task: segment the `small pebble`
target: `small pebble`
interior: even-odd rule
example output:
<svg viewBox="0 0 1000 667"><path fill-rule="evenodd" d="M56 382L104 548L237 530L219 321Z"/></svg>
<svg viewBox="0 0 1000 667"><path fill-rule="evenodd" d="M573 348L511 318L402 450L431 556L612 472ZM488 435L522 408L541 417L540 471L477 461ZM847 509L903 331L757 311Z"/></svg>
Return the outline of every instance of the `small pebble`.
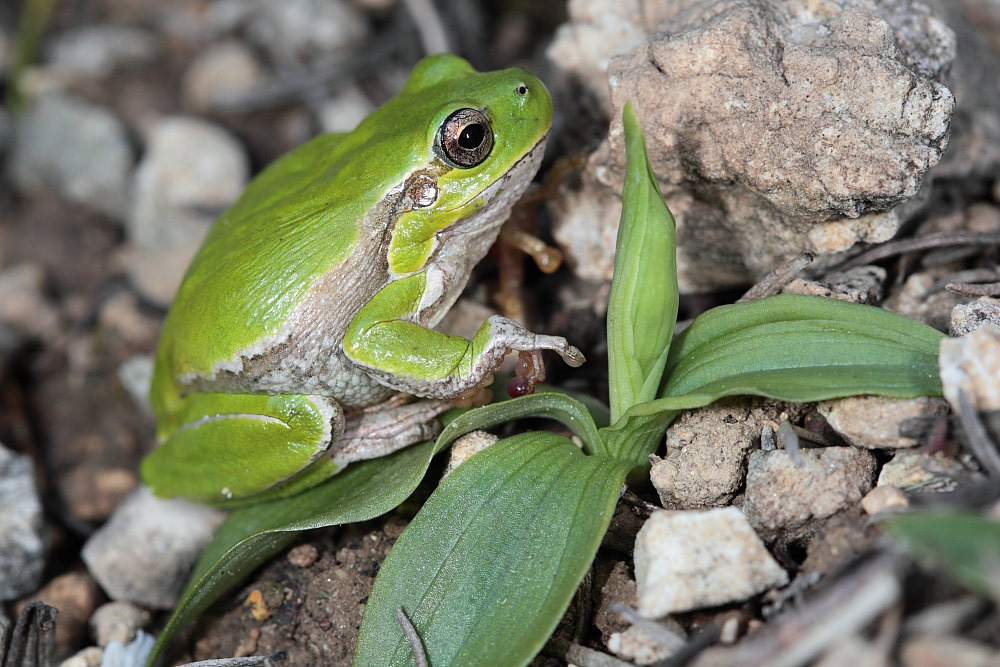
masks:
<svg viewBox="0 0 1000 667"><path fill-rule="evenodd" d="M824 401L817 404L817 411L824 416L831 427L852 445L874 449L910 448L920 444L915 440L899 435L899 423L908 418L931 415L943 415L949 412L948 403L937 397L895 398L877 396L857 396Z"/></svg>
<svg viewBox="0 0 1000 667"><path fill-rule="evenodd" d="M1000 299L983 296L969 303L959 304L954 307L951 314L951 322L949 330L950 335L954 337L964 336L973 332L984 324L990 324L1000 328Z"/></svg>
<svg viewBox="0 0 1000 667"><path fill-rule="evenodd" d="M892 485L885 484L877 486L862 498L861 503L863 510L870 515L874 515L885 510L896 509L902 509L909 506L909 501L904 493Z"/></svg>
<svg viewBox="0 0 1000 667"><path fill-rule="evenodd" d="M43 533L44 523L41 503L36 486L32 460L27 456L20 455L0 445L0 505L3 509L0 513L0 601L16 599L34 590L40 585L46 560L46 541Z"/></svg>
<svg viewBox="0 0 1000 667"><path fill-rule="evenodd" d="M478 430L467 434L456 440L452 445L449 452L450 456L444 475L449 475L459 466L477 453L497 442L500 438L485 431Z"/></svg>
<svg viewBox="0 0 1000 667"><path fill-rule="evenodd" d="M150 620L150 614L132 603L123 601L112 601L103 605L96 610L90 619L91 630L100 647L106 647L112 642L129 643L135 638L137 631L146 626Z"/></svg>
<svg viewBox="0 0 1000 667"><path fill-rule="evenodd" d="M959 392L965 392L972 409L984 412L1000 410L1000 366L1000 327L990 324L985 324L968 335L958 338L946 338L941 342L939 360L940 374L944 395L954 410L959 411Z"/></svg>
<svg viewBox="0 0 1000 667"><path fill-rule="evenodd" d="M644 630L637 626L631 626L626 631L613 633L607 643L608 649L621 658L632 662L638 665L648 665L656 663L667 658L671 655L670 650L654 641Z"/></svg>
<svg viewBox="0 0 1000 667"><path fill-rule="evenodd" d="M289 551L287 557L290 563L301 568L307 568L313 565L319 557L319 552L312 544L301 544Z"/></svg>
<svg viewBox="0 0 1000 667"><path fill-rule="evenodd" d="M186 104L197 111L211 108L214 103L255 87L264 80L264 73L252 51L239 41L227 41L211 46L197 57L186 72L182 84L183 96Z"/></svg>
<svg viewBox="0 0 1000 667"><path fill-rule="evenodd" d="M101 647L91 646L81 650L69 658L60 663L59 667L100 667L102 663L104 651Z"/></svg>

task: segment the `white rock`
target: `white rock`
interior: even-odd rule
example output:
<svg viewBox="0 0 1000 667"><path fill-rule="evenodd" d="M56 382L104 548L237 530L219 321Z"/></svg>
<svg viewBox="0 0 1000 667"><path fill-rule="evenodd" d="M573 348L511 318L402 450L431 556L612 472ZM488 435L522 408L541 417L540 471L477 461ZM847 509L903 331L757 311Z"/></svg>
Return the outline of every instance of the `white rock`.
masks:
<svg viewBox="0 0 1000 667"><path fill-rule="evenodd" d="M951 322L949 330L950 335L957 337L966 335L974 331L983 324L990 324L1000 328L1000 299L983 296L970 303L959 304L954 307L951 313Z"/></svg>
<svg viewBox="0 0 1000 667"><path fill-rule="evenodd" d="M916 447L920 442L899 435L899 424L904 420L912 417L947 414L949 410L947 403L941 399L933 397L895 398L876 396L858 396L819 402L817 408L834 430L853 445L874 449Z"/></svg>
<svg viewBox="0 0 1000 667"><path fill-rule="evenodd" d="M364 17L347 3L340 0L284 0L277 2L270 0L255 0L255 8L248 25L248 37L259 47L268 53L274 61L280 64L293 64L317 58L345 54L365 37L368 27Z"/></svg>
<svg viewBox="0 0 1000 667"><path fill-rule="evenodd" d="M612 634L607 643L608 649L618 656L639 665L649 665L665 659L671 655L669 649L655 642L647 633L637 626L632 626L623 632L617 632Z"/></svg>
<svg viewBox="0 0 1000 667"><path fill-rule="evenodd" d="M106 647L112 642L128 643L134 639L138 630L146 626L150 620L150 613L127 601L112 601L101 606L94 612L90 619L90 626L99 646Z"/></svg>
<svg viewBox="0 0 1000 667"><path fill-rule="evenodd" d="M1000 410L1000 327L990 324L985 324L969 334L959 338L947 338L941 341L939 360L940 373L944 395L954 410L959 411L959 391L965 393L973 409L980 411Z"/></svg>
<svg viewBox="0 0 1000 667"><path fill-rule="evenodd" d="M87 541L82 552L83 559L94 578L113 600L124 600L155 609L167 609L174 605L194 563L226 515L223 511L175 499L167 500L156 498L147 487L140 487L118 506L110 520Z"/></svg>
<svg viewBox="0 0 1000 667"><path fill-rule="evenodd" d="M59 667L100 667L102 663L104 651L101 647L91 646L81 650L69 658L60 663Z"/></svg>
<svg viewBox="0 0 1000 667"><path fill-rule="evenodd" d="M194 60L185 73L182 85L185 102L195 109L210 109L214 103L258 85L264 78L264 73L253 52L240 41L226 41L211 46Z"/></svg>
<svg viewBox="0 0 1000 667"><path fill-rule="evenodd" d="M321 103L317 114L319 124L323 132L350 132L375 108L371 101L357 86L349 85L338 91L338 95Z"/></svg>
<svg viewBox="0 0 1000 667"><path fill-rule="evenodd" d="M131 247L126 259L129 277L143 296L160 305L167 305L171 300L190 261L215 217L237 199L247 179L249 167L245 152L237 140L223 129L205 121L184 117L169 117L159 121L150 132L147 151L137 169L135 200L129 215L127 229Z"/></svg>
<svg viewBox="0 0 1000 667"><path fill-rule="evenodd" d="M969 472L961 463L940 452L928 455L916 450L901 450L896 452L892 460L885 463L880 472L876 488L887 485L903 490L923 489L950 490L956 486L955 479L968 479Z"/></svg>
<svg viewBox="0 0 1000 667"><path fill-rule="evenodd" d="M124 126L113 114L103 108L62 93L48 93L35 98L16 120L13 147L8 165L12 179L19 188L26 191L53 189L63 198L83 204L117 219L123 216L127 207L133 158Z"/></svg>
<svg viewBox="0 0 1000 667"><path fill-rule="evenodd" d="M42 509L35 483L32 462L28 456L19 455L0 445L0 601L13 600L37 589L41 582L45 561L46 543L42 532L44 527Z"/></svg>
<svg viewBox="0 0 1000 667"><path fill-rule="evenodd" d="M863 509L867 514L872 515L891 509L902 509L908 507L909 501L903 492L891 485L886 484L877 486L869 492L862 498L861 503Z"/></svg>
<svg viewBox="0 0 1000 667"><path fill-rule="evenodd" d="M634 556L639 611L649 618L659 618L669 614L743 600L774 587L787 584L788 575L772 558L740 509L730 507L705 511L676 512L660 511L650 516L637 536Z"/></svg>
<svg viewBox="0 0 1000 667"><path fill-rule="evenodd" d="M117 67L151 60L158 51L157 39L153 34L141 29L127 26L103 24L80 26L53 37L47 49L49 65L61 71L77 76L100 78L111 74Z"/></svg>

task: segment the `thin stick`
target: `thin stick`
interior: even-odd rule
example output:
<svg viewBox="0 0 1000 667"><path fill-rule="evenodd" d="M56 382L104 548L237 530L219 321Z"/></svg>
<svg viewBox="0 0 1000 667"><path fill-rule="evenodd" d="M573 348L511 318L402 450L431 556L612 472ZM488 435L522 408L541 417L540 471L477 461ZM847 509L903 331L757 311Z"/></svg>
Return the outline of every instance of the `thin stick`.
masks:
<svg viewBox="0 0 1000 667"><path fill-rule="evenodd" d="M405 5L411 16L418 31L425 54L430 55L450 51L444 25L432 0L404 0Z"/></svg>
<svg viewBox="0 0 1000 667"><path fill-rule="evenodd" d="M428 662L425 650L417 632L405 613L401 606L397 606L396 611L397 618L401 624L405 635L410 645L416 667L428 667Z"/></svg>
<svg viewBox="0 0 1000 667"><path fill-rule="evenodd" d="M875 247L854 257L837 268L841 270L870 263L894 256L906 253L950 246L973 245L1000 245L1000 233L983 233L962 231L932 233L917 237L888 242Z"/></svg>
<svg viewBox="0 0 1000 667"><path fill-rule="evenodd" d="M981 284L976 284L956 282L950 282L945 285L945 289L954 293L965 296L996 296L1000 295L1000 282Z"/></svg>
<svg viewBox="0 0 1000 667"><path fill-rule="evenodd" d="M959 415L969 448L977 460L982 464L989 476L995 479L1000 478L1000 454L985 428L965 391L960 388L958 392Z"/></svg>
<svg viewBox="0 0 1000 667"><path fill-rule="evenodd" d="M633 667L631 663L622 661L607 654L558 638L553 638L544 646L543 653L581 667Z"/></svg>
<svg viewBox="0 0 1000 667"><path fill-rule="evenodd" d="M777 294L790 282L795 278L798 273L812 262L816 258L812 253L804 252L786 261L779 265L753 286L742 296L736 302L740 302L758 299Z"/></svg>

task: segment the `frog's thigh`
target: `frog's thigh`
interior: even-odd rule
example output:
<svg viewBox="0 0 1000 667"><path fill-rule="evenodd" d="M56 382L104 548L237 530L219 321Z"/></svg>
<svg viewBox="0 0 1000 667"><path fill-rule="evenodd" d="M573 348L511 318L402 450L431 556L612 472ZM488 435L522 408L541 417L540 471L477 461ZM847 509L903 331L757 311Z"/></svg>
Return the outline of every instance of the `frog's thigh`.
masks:
<svg viewBox="0 0 1000 667"><path fill-rule="evenodd" d="M293 475L320 457L343 430L343 413L335 400L319 396L291 395L194 394L186 398L177 420L178 427L143 462L143 477L157 495L168 497L178 495L197 500L216 501L258 493Z"/></svg>

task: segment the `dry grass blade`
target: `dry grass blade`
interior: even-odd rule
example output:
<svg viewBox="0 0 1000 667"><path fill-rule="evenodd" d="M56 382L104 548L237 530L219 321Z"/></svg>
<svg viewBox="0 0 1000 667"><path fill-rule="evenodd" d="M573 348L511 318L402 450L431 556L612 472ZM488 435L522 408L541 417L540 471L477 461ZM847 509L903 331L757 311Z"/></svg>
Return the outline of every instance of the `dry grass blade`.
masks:
<svg viewBox="0 0 1000 667"><path fill-rule="evenodd" d="M993 443L984 425L966 393L960 388L958 393L959 415L968 446L971 452L992 478L996 479L1000 478L1000 454L995 443Z"/></svg>
<svg viewBox="0 0 1000 667"><path fill-rule="evenodd" d="M412 653L416 667L428 667L428 661L424 647L416 630L406 615L402 607L397 605L396 610L396 615L402 627L407 640L410 644Z"/></svg>
<svg viewBox="0 0 1000 667"><path fill-rule="evenodd" d="M983 233L963 231L954 232L941 232L884 243L860 254L842 264L838 268L842 270L870 263L905 253L920 251L951 246L972 245L1000 245L1000 233Z"/></svg>
<svg viewBox="0 0 1000 667"><path fill-rule="evenodd" d="M816 258L812 253L804 252L784 262L774 269L739 298L737 302L753 300L762 298L780 293L783 287L793 280L799 272L811 263Z"/></svg>
<svg viewBox="0 0 1000 667"><path fill-rule="evenodd" d="M976 284L956 282L950 282L945 285L945 289L954 293L965 296L996 296L1000 295L1000 282L989 283L985 284Z"/></svg>

